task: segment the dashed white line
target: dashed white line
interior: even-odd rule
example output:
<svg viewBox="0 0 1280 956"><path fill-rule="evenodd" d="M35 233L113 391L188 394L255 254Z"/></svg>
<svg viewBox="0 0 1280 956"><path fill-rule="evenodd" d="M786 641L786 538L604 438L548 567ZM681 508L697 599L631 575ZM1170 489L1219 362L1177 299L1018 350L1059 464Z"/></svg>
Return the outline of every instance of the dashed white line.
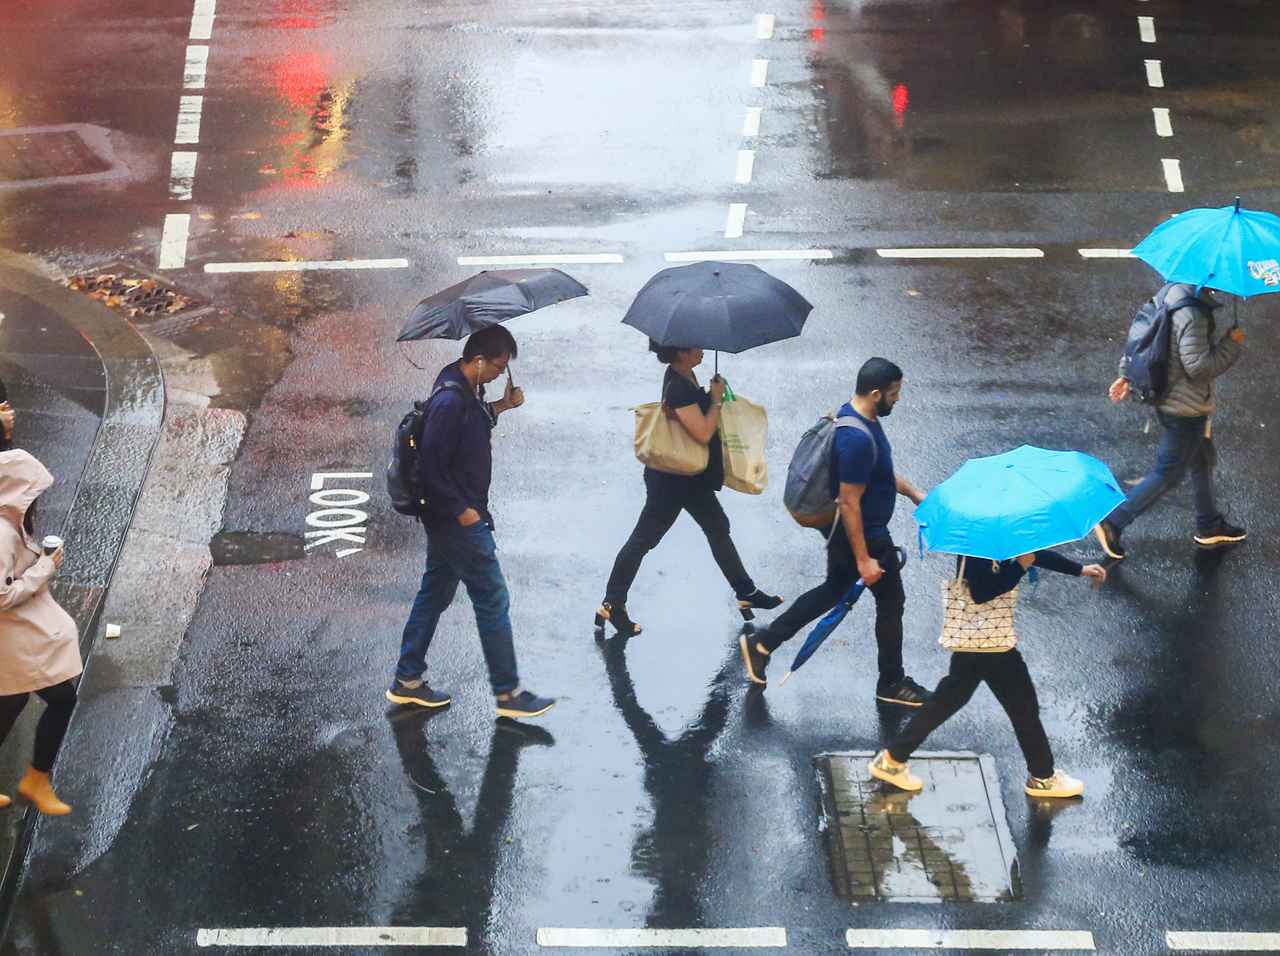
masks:
<svg viewBox="0 0 1280 956"><path fill-rule="evenodd" d="M752 60L751 81L751 85L756 88L761 88L765 86L767 82L769 60L765 58L757 58Z"/></svg>
<svg viewBox="0 0 1280 956"><path fill-rule="evenodd" d="M196 95L181 96L174 143L180 145L195 144L199 143L203 101L203 97Z"/></svg>
<svg viewBox="0 0 1280 956"><path fill-rule="evenodd" d="M958 248L896 248L876 249L877 254L883 258L923 259L1040 258L1044 258L1044 251L1038 248L985 247L960 247Z"/></svg>
<svg viewBox="0 0 1280 956"><path fill-rule="evenodd" d="M1143 43L1153 43L1157 42L1154 18L1149 16L1137 16L1140 38Z"/></svg>
<svg viewBox="0 0 1280 956"><path fill-rule="evenodd" d="M204 45L189 45L187 49L184 70L184 87L188 89L201 89L205 88L209 47Z"/></svg>
<svg viewBox="0 0 1280 956"><path fill-rule="evenodd" d="M738 151L735 182L739 184L746 184L751 182L755 155L755 151L750 149L743 149Z"/></svg>
<svg viewBox="0 0 1280 956"><path fill-rule="evenodd" d="M1162 88L1165 86L1162 69L1162 61L1158 59L1148 59L1144 61L1148 85L1153 88Z"/></svg>
<svg viewBox="0 0 1280 956"><path fill-rule="evenodd" d="M714 250L683 252L665 252L665 260L669 262L689 262L721 260L726 261L810 260L826 260L835 257L830 249L809 249L779 250Z"/></svg>
<svg viewBox="0 0 1280 956"><path fill-rule="evenodd" d="M763 110L761 107L748 107L745 113L742 131L743 137L755 137L759 135L761 124L761 118Z"/></svg>
<svg viewBox="0 0 1280 956"><path fill-rule="evenodd" d="M1168 191L1173 192L1184 192L1184 186L1180 166L1180 160L1171 158L1163 158L1161 161L1167 185Z"/></svg>
<svg viewBox="0 0 1280 956"><path fill-rule="evenodd" d="M204 271L208 273L243 273L384 269L408 268L408 259L398 258L382 259L268 261L221 263L209 263L204 266Z"/></svg>
<svg viewBox="0 0 1280 956"><path fill-rule="evenodd" d="M546 253L544 254L477 256L463 256L456 259L458 265L471 266L498 265L543 265L566 264L618 264L624 261L620 254L580 254Z"/></svg>
<svg viewBox="0 0 1280 956"><path fill-rule="evenodd" d="M1156 132L1158 136L1165 137L1169 137L1173 136L1173 132L1170 115L1170 111L1168 108L1154 107L1152 109Z"/></svg>
<svg viewBox="0 0 1280 956"><path fill-rule="evenodd" d="M724 234L725 238L740 238L743 234L747 207L747 203L732 203L729 207Z"/></svg>
<svg viewBox="0 0 1280 956"><path fill-rule="evenodd" d="M158 265L158 269L176 269L185 267L190 221L190 214L168 214L165 218L162 234Z"/></svg>
<svg viewBox="0 0 1280 956"><path fill-rule="evenodd" d="M198 946L250 947L425 946L461 947L467 946L467 930L461 927L420 927L385 926L381 927L302 927L280 928L198 929L196 942Z"/></svg>
<svg viewBox="0 0 1280 956"><path fill-rule="evenodd" d="M1111 259L1134 258L1131 249L1115 248L1089 248L1078 250L1080 256L1086 259Z"/></svg>
<svg viewBox="0 0 1280 956"><path fill-rule="evenodd" d="M692 947L778 948L787 946L786 929L778 927L755 928L693 929L613 929L539 928L536 937L538 945L545 947L605 948L657 948Z"/></svg>
<svg viewBox="0 0 1280 956"><path fill-rule="evenodd" d="M755 19L756 27L756 39L765 40L770 39L774 36L775 22L775 15L771 14L757 14Z"/></svg>
<svg viewBox="0 0 1280 956"><path fill-rule="evenodd" d="M216 0L196 0L194 7L189 38L193 40L210 40L212 33L213 23L215 15Z"/></svg>
<svg viewBox="0 0 1280 956"><path fill-rule="evenodd" d="M170 192L172 197L179 200L188 200L192 199L192 194L198 154L194 152L182 151L176 151L172 153L170 180Z"/></svg>
<svg viewBox="0 0 1280 956"><path fill-rule="evenodd" d="M1092 933L1084 931L1006 931L901 929L861 930L849 929L846 934L847 945L851 948L896 949L921 949L1082 950L1095 950Z"/></svg>
<svg viewBox="0 0 1280 956"><path fill-rule="evenodd" d="M1280 951L1280 933L1270 932L1203 932L1167 931L1166 942L1170 949L1181 951L1187 950L1210 951Z"/></svg>

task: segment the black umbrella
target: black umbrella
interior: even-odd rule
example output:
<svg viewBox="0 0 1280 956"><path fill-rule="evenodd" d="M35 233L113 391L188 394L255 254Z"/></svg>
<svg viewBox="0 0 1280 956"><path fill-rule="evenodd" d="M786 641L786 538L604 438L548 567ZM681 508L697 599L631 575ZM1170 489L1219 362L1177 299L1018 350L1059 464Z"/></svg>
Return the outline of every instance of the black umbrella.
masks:
<svg viewBox="0 0 1280 956"><path fill-rule="evenodd" d="M485 271L422 300L414 309L397 337L397 342L432 338L461 339L479 330L558 302L588 294L587 288L559 269L518 269Z"/></svg>
<svg viewBox="0 0 1280 956"><path fill-rule="evenodd" d="M658 345L689 348L694 347L737 353L761 345L799 335L812 305L792 287L753 265L706 261L660 271L639 292L622 321L648 335Z"/></svg>

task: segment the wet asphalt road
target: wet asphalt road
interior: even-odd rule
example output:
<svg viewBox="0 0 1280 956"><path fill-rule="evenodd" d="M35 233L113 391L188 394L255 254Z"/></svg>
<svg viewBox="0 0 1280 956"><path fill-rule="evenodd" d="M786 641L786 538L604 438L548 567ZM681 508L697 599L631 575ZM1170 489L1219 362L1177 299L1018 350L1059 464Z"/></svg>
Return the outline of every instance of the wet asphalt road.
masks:
<svg viewBox="0 0 1280 956"><path fill-rule="evenodd" d="M803 337L721 361L733 387L770 408L772 487L759 499L722 494L747 566L761 585L792 597L821 577L819 543L784 514L780 482L793 441L818 413L846 398L861 360L882 353L906 369L905 398L887 425L900 471L927 488L968 458L1028 442L1096 453L1125 481L1139 477L1154 451L1139 414L1104 401L1129 313L1157 280L1137 261L1081 259L1078 247L1129 247L1172 210L1245 196L1248 206L1277 209L1276 12L1263 3L780 3L773 38L755 39L756 4L419 4L220 0L212 37L187 266L169 276L186 290L288 332L288 363L219 370L252 420L232 476L225 531L302 536L316 472L374 472L331 485L373 493L365 549L341 559L327 546L296 560L212 569L174 677L172 728L114 840L84 840L71 823L43 826L6 949L13 953L190 952L200 927L466 926L475 952L533 953L539 927L787 927L792 949L839 951L846 927L1088 930L1104 952L1163 952L1165 930L1280 931L1274 900L1280 805L1267 784L1280 771L1274 486L1278 465L1275 303L1245 304L1250 353L1221 385L1219 491L1252 540L1234 553L1194 554L1189 493L1178 491L1125 536L1132 556L1101 591L1049 575L1020 611L1024 645L1060 766L1086 780L1084 802L1042 808L1021 795L1022 763L1002 713L985 692L930 740L930 747L994 754L1026 897L1014 904L852 905L833 894L819 823L815 753L876 748L899 718L874 707L870 604L858 607L824 653L784 688L749 694L736 655L737 614L694 524L684 518L646 563L629 604L645 635L597 644L589 624L611 561L643 503L640 469L631 456L631 405L656 398L660 368L618 318L667 251L831 248L831 261L767 264L816 304ZM464 598L442 621L428 675L456 699L441 715L388 714L382 695L422 562L421 536L379 493L391 427L428 383L391 342L416 298L471 273L455 257L551 252L622 254L623 264L566 266L593 294L514 323L527 402L495 432L494 502L524 681L561 704L537 726L494 725L473 618ZM131 177L107 186L0 192L0 243L76 268L130 255L152 268L168 200L169 155L189 20L186 4L81 2L0 9L0 126L86 122L108 127ZM937 590L950 562L911 554L906 625L907 670L930 686L945 670ZM404 257L407 270L210 276L205 262ZM878 259L876 246L1041 247L1044 259L908 263ZM1135 15L1156 17L1167 88L1148 90ZM459 351L449 343L410 347L431 373ZM1178 156L1187 192L1169 194L1159 160ZM723 237L729 203L748 203L743 237ZM736 150L756 149L751 182L734 183ZM1176 136L1156 137L1150 107L1170 107ZM900 543L915 540L906 503L893 522ZM763 106L759 136L743 138L744 111ZM770 59L765 86L750 85L755 57ZM66 39L52 57L37 40L53 33Z"/></svg>

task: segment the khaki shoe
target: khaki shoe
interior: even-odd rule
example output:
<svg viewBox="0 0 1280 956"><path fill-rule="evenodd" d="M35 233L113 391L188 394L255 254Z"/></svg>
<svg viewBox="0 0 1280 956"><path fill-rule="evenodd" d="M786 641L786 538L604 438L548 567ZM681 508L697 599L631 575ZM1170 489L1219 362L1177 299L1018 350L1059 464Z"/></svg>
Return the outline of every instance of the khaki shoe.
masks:
<svg viewBox="0 0 1280 956"><path fill-rule="evenodd" d="M1030 775L1024 788L1026 794L1033 797L1048 798L1070 798L1082 796L1084 791L1084 786L1083 782L1060 771L1055 770L1054 774L1047 778L1038 778Z"/></svg>
<svg viewBox="0 0 1280 956"><path fill-rule="evenodd" d="M873 778L880 780L908 792L917 792L923 789L923 782L917 777L910 773L908 763L895 764L886 750L881 750L868 765L868 771Z"/></svg>

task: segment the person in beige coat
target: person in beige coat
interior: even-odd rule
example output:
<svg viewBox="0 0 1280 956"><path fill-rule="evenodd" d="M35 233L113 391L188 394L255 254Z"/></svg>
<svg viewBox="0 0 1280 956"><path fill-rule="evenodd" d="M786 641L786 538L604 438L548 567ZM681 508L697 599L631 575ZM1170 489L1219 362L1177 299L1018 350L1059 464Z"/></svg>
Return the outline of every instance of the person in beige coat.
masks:
<svg viewBox="0 0 1280 956"><path fill-rule="evenodd" d="M62 548L46 556L33 534L37 498L53 484L53 477L41 463L24 450L0 451L0 743L5 739L33 692L48 705L37 726L33 760L17 791L45 814L64 815L72 809L53 792L49 775L76 702L76 680L83 671L76 624L51 596L48 584L63 561ZM9 805L10 798L0 793L0 807Z"/></svg>

